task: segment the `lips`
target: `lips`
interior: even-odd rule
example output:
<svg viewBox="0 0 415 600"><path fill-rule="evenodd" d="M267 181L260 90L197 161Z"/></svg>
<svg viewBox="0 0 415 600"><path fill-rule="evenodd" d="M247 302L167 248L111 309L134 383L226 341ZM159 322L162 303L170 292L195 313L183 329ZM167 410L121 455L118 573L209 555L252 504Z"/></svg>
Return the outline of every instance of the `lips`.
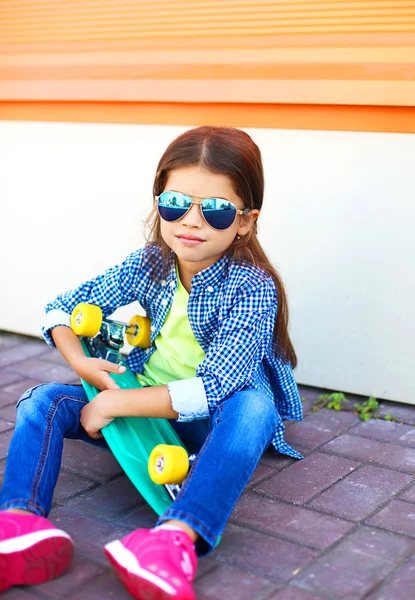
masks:
<svg viewBox="0 0 415 600"><path fill-rule="evenodd" d="M186 234L186 235L177 236L177 239L185 246L191 247L192 246L196 246L200 245L205 242L205 240L196 236L194 236Z"/></svg>
<svg viewBox="0 0 415 600"><path fill-rule="evenodd" d="M180 238L178 239L185 240L196 241L201 242L206 241L196 236L188 235L181 235L176 237Z"/></svg>

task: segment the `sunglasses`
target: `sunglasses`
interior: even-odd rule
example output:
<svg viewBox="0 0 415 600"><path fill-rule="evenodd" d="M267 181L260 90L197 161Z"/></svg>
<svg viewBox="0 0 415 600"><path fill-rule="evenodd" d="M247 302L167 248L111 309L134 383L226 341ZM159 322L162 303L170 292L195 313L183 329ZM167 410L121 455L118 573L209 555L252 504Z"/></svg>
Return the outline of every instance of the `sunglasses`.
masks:
<svg viewBox="0 0 415 600"><path fill-rule="evenodd" d="M180 192L166 191L154 198L158 201L158 212L162 219L169 222L174 222L179 220L185 216L189 211L194 203L200 206L203 218L211 228L218 230L224 230L230 227L233 223L237 215L245 215L251 210L247 208L243 210L237 209L233 203L225 199L219 198L212 198L192 197Z"/></svg>

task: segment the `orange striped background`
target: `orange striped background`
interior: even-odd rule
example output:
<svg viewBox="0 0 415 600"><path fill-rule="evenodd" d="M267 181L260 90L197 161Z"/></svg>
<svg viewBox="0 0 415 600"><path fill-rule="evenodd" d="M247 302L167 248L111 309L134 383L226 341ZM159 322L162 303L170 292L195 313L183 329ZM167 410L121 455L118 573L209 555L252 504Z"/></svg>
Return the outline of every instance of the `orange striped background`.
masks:
<svg viewBox="0 0 415 600"><path fill-rule="evenodd" d="M415 132L415 0L339 0L335 1L291 0L202 0L198 1L74 0L65 3L54 0L1 0L0 5L0 119L57 120L144 123L196 124L209 122L242 126Z"/></svg>

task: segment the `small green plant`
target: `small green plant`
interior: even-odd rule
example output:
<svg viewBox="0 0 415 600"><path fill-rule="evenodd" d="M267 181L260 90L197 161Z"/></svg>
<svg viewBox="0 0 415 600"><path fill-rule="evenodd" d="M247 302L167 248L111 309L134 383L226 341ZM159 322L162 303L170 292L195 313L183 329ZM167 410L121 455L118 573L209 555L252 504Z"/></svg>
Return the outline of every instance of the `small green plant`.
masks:
<svg viewBox="0 0 415 600"><path fill-rule="evenodd" d="M334 392L330 394L326 394L319 396L318 403L319 408L325 406L330 409L336 410L338 411L342 409L344 403L347 403L347 399L343 393L338 392Z"/></svg>
<svg viewBox="0 0 415 600"><path fill-rule="evenodd" d="M398 421L398 419L394 417L389 414L385 414L387 415L384 415L383 419L387 421L396 422Z"/></svg>
<svg viewBox="0 0 415 600"><path fill-rule="evenodd" d="M379 415L375 415L375 411L379 408L379 404L375 397L370 397L365 401L361 404L355 404L354 407L357 413L359 414L362 421L366 421L373 417L379 417ZM392 420L392 417L390 415L386 415L390 418L385 420Z"/></svg>

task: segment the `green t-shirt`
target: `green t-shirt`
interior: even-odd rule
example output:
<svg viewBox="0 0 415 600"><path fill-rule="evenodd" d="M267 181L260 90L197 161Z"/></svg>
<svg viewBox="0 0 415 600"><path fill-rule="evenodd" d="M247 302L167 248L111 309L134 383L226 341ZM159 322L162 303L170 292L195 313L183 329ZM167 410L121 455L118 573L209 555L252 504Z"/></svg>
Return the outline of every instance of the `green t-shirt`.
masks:
<svg viewBox="0 0 415 600"><path fill-rule="evenodd" d="M171 382L196 377L196 369L205 357L205 353L197 341L192 331L187 312L189 294L181 283L176 265L178 285L172 304L162 327L155 340L156 349L145 364L143 374L137 374L138 381L144 386L151 386L164 385Z"/></svg>

